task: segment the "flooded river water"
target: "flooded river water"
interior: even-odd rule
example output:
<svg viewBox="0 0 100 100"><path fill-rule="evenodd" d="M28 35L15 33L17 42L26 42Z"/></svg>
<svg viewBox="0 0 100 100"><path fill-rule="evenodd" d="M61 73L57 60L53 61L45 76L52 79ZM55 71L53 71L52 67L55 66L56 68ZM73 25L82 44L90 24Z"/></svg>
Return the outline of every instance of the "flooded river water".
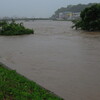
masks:
<svg viewBox="0 0 100 100"><path fill-rule="evenodd" d="M32 80L33 80L42 86L67 100L100 100L100 32L86 32L78 30L71 29L72 22L56 21L31 21L29 22L23 22L26 27L32 28L36 31L34 35L14 36L0 36L0 62L2 62L7 65L11 68L16 70L23 75Z"/></svg>

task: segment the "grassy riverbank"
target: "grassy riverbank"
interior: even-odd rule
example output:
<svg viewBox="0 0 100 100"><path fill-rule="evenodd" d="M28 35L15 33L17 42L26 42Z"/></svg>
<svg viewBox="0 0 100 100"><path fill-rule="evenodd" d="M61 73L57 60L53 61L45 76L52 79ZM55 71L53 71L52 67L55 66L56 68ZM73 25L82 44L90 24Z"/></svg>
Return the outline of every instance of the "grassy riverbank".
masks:
<svg viewBox="0 0 100 100"><path fill-rule="evenodd" d="M10 70L6 68L2 65L0 65L0 100L62 100L62 99L56 96L43 88L35 83L36 82L31 81L20 75L15 72L17 71Z"/></svg>

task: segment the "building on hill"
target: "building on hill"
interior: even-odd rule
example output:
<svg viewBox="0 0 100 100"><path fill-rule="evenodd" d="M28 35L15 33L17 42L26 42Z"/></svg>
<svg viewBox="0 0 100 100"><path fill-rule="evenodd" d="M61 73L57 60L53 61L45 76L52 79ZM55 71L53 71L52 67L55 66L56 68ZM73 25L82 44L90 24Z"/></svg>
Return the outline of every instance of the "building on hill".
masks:
<svg viewBox="0 0 100 100"><path fill-rule="evenodd" d="M80 12L70 12L66 11L68 12L63 12L59 13L59 14L58 18L55 19L62 20L70 20L79 19L80 17Z"/></svg>
<svg viewBox="0 0 100 100"><path fill-rule="evenodd" d="M79 19L80 17L80 12L75 12L74 14L73 12L72 19L74 20L75 19Z"/></svg>

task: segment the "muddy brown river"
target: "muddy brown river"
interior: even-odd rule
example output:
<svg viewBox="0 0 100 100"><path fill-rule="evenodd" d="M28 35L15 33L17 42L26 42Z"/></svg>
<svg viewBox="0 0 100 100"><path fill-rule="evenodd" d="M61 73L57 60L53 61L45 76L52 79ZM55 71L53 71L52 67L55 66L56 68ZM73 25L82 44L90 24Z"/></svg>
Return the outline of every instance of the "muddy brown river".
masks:
<svg viewBox="0 0 100 100"><path fill-rule="evenodd" d="M42 86L60 96L66 100L100 100L100 32L86 32L78 30L71 29L72 24L71 22L57 21L31 21L27 22L23 22L26 27L32 28L36 31L34 35L12 36L0 36L0 62L2 62L11 68L16 70L19 74L20 73L30 79L33 80Z"/></svg>

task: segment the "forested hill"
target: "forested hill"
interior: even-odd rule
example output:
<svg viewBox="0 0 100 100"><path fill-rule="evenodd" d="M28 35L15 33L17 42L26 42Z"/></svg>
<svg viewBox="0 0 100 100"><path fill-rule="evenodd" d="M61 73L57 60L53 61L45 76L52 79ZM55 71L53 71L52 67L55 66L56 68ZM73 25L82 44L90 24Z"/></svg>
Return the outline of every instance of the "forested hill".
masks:
<svg viewBox="0 0 100 100"><path fill-rule="evenodd" d="M68 11L73 12L80 12L87 7L88 7L94 4L95 3L91 3L87 4L83 4L73 5L68 5L67 7L63 7L55 11L55 14L51 17L58 16L60 12L64 12Z"/></svg>

